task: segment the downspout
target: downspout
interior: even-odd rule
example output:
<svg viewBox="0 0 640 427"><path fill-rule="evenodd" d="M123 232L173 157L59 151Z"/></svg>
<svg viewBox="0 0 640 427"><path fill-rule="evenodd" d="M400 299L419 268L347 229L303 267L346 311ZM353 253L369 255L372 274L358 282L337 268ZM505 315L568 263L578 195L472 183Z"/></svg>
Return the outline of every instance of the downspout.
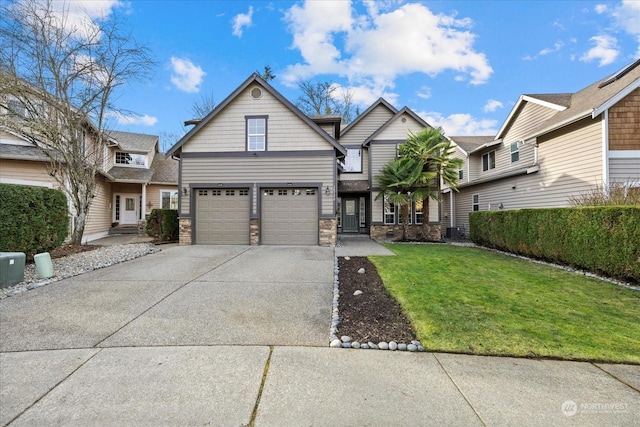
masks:
<svg viewBox="0 0 640 427"><path fill-rule="evenodd" d="M450 195L449 200L450 198L450 227L454 227L455 226L455 222L454 203L454 191L450 191L449 193Z"/></svg>

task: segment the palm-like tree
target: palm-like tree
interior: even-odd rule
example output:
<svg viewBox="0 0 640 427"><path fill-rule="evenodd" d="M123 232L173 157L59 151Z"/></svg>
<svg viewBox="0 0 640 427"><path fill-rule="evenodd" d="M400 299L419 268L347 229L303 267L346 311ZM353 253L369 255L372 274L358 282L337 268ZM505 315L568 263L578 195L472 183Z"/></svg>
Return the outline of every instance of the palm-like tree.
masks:
<svg viewBox="0 0 640 427"><path fill-rule="evenodd" d="M399 157L386 164L376 177L378 185L381 191L375 199L378 200L383 197L387 199L388 203L392 203L400 208L400 214L403 230L403 240L407 240L408 235L409 209L413 202L421 200L428 197L429 188L421 185L424 176L422 164L415 159L407 157Z"/></svg>
<svg viewBox="0 0 640 427"><path fill-rule="evenodd" d="M462 159L452 157L455 149L450 140L446 138L440 128L426 128L415 134L410 131L407 141L399 146L399 153L402 158L409 158L419 163L422 173L421 178L417 181L421 185L427 187L426 196L423 202L424 215L423 226L428 236L428 225L429 199L440 200L440 182L447 184L453 191L458 191L458 171L463 165Z"/></svg>

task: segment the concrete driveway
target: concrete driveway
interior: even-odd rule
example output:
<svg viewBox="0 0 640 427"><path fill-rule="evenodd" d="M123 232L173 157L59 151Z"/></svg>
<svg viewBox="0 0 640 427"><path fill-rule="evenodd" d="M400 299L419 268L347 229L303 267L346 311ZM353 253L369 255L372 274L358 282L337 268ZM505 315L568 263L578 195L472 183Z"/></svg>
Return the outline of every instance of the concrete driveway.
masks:
<svg viewBox="0 0 640 427"><path fill-rule="evenodd" d="M220 344L326 346L328 341L327 323L330 316L333 284L333 250L329 248L304 247L189 246L176 247L148 256L52 284L0 302L0 352L13 351L125 346L212 345Z"/></svg>
<svg viewBox="0 0 640 427"><path fill-rule="evenodd" d="M268 426L305 425L339 426L348 425L636 425L640 415L640 366L631 366L454 355L328 348L333 281L334 251L325 247L226 247L190 246L169 248L162 252L62 281L0 301L0 425L167 426L179 425Z"/></svg>

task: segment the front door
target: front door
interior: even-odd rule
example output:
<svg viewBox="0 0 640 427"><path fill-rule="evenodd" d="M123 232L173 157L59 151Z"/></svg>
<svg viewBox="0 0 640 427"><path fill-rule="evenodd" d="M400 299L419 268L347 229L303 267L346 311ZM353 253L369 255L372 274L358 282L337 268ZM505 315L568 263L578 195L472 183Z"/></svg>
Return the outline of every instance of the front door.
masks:
<svg viewBox="0 0 640 427"><path fill-rule="evenodd" d="M120 224L137 224L138 220L138 196L132 195L121 195L122 199L120 205Z"/></svg>
<svg viewBox="0 0 640 427"><path fill-rule="evenodd" d="M342 231L347 233L350 232L359 232L359 224L358 203L358 199L354 198L343 198L343 206Z"/></svg>

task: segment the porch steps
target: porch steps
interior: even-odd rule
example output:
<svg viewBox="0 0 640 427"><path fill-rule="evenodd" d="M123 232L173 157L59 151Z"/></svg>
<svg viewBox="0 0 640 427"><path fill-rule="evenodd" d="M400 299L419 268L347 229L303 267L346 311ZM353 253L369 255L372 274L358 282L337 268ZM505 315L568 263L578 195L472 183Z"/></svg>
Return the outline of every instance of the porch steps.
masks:
<svg viewBox="0 0 640 427"><path fill-rule="evenodd" d="M118 225L120 226L113 227L109 230L108 234L110 235L129 234L138 234L138 229L137 225Z"/></svg>

